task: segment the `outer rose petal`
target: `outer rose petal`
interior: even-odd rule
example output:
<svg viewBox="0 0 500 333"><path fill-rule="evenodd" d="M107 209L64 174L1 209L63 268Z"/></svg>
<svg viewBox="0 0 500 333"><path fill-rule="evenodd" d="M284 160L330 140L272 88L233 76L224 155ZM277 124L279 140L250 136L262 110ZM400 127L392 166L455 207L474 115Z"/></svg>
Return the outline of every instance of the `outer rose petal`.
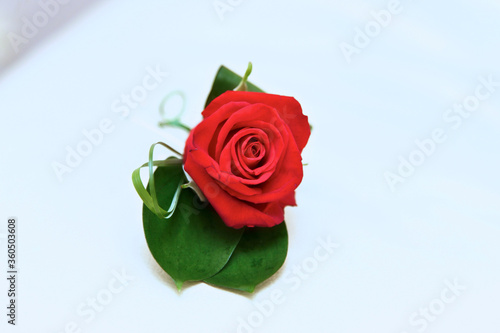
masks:
<svg viewBox="0 0 500 333"><path fill-rule="evenodd" d="M217 142L216 141L218 134L221 129L219 125L223 124L229 117L239 110L250 104L243 102L230 102L221 107L215 115L209 119L205 119L200 123L196 127L191 133L192 135L196 131L196 141L197 147L206 151L212 156L214 156L215 147Z"/></svg>
<svg viewBox="0 0 500 333"><path fill-rule="evenodd" d="M226 225L230 227L238 229L245 226L270 227L281 223L284 219L283 205L280 203L275 203L256 205L249 204L234 197L229 194L201 168L197 167L196 164L190 163L190 158L188 154L186 158L185 168L186 172L193 178L200 188Z"/></svg>
<svg viewBox="0 0 500 333"><path fill-rule="evenodd" d="M307 116L303 115L300 104L292 97L254 92L228 91L213 100L202 113L203 117L206 118L213 114L222 106L230 102L246 102L250 104L262 103L273 107L277 110L281 117L290 128L294 136L300 152L301 152L307 143L310 135L310 128Z"/></svg>

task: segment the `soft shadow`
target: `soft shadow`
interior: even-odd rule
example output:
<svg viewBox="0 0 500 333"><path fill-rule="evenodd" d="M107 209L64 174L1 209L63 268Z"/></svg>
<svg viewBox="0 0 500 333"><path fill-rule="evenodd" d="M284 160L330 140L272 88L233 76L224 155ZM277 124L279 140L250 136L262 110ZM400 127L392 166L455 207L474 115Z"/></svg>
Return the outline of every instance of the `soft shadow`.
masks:
<svg viewBox="0 0 500 333"><path fill-rule="evenodd" d="M269 278L263 282L256 286L256 287L253 293L248 292L229 288L227 288L210 284L205 282L208 285L214 288L228 292L245 297L250 300L254 300L253 299L256 295L256 294L269 287L277 280L282 276L285 270L285 263L278 271Z"/></svg>
<svg viewBox="0 0 500 333"><path fill-rule="evenodd" d="M279 270L273 275L265 281L258 285L257 286L255 289L254 294L260 292L260 291L269 287L284 274L286 266L286 261Z"/></svg>
<svg viewBox="0 0 500 333"><path fill-rule="evenodd" d="M179 291L174 281L161 267L156 261L149 250L149 249L146 245L143 249L143 256L148 265L151 270L159 280L163 281L164 284L168 286L175 291L179 295L185 290L195 285L201 283L196 281L188 281L184 282L181 290Z"/></svg>

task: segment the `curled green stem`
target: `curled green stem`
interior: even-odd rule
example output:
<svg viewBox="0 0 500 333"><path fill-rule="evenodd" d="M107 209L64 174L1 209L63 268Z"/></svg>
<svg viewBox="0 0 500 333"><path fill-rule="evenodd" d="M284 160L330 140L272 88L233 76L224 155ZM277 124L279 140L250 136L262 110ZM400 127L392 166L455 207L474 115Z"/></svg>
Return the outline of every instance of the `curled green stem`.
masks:
<svg viewBox="0 0 500 333"><path fill-rule="evenodd" d="M248 91L247 82L248 78L252 71L252 63L250 62L249 61L247 69L241 81L238 86L233 90L235 91Z"/></svg>
<svg viewBox="0 0 500 333"><path fill-rule="evenodd" d="M157 145L161 145L165 147L181 157L183 155L165 143L159 142L152 145L149 152L149 161L138 168L132 173L132 180L134 187L146 206L150 210L161 219L169 219L174 213L180 196L182 181L178 184L176 192L168 209L166 210L159 205L156 193L153 168L155 166L162 167L182 164L183 159L173 158L157 161L153 160L154 147ZM142 182L140 175L140 169L147 166L149 170L149 193Z"/></svg>
<svg viewBox="0 0 500 333"><path fill-rule="evenodd" d="M163 98L161 102L159 107L159 111L161 116L164 120L159 122L158 126L163 127L167 126L180 128L190 132L191 128L181 122L180 119L185 110L185 96L183 92L179 91L173 91ZM182 99L182 104L181 109L174 119L165 119L165 106L167 102L171 98L176 95Z"/></svg>

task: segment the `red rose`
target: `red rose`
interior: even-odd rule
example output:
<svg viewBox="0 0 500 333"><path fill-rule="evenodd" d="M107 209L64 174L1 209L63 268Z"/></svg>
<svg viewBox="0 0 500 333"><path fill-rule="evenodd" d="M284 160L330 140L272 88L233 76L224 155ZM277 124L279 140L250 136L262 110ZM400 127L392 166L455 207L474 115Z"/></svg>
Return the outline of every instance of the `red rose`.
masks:
<svg viewBox="0 0 500 333"><path fill-rule="evenodd" d="M203 112L204 120L192 130L186 143L184 156L185 170L201 190L228 227L239 228L246 226L271 227L284 221L284 206L295 205L295 190L302 180L303 174L301 153L311 134L307 116L302 115L301 106L294 98L263 93L228 91L212 101Z"/></svg>

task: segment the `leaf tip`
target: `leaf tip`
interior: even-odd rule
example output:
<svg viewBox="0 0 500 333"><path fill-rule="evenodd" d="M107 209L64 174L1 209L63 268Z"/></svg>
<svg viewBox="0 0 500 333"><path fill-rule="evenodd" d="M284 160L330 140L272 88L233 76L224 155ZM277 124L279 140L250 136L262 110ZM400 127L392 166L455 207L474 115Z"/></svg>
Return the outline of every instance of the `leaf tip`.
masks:
<svg viewBox="0 0 500 333"><path fill-rule="evenodd" d="M175 281L176 288L177 286L177 291L180 292L182 288L184 281L177 280L173 280Z"/></svg>
<svg viewBox="0 0 500 333"><path fill-rule="evenodd" d="M250 293L254 293L255 289L255 286L253 285L251 286L245 286L241 288L239 288L243 291Z"/></svg>

